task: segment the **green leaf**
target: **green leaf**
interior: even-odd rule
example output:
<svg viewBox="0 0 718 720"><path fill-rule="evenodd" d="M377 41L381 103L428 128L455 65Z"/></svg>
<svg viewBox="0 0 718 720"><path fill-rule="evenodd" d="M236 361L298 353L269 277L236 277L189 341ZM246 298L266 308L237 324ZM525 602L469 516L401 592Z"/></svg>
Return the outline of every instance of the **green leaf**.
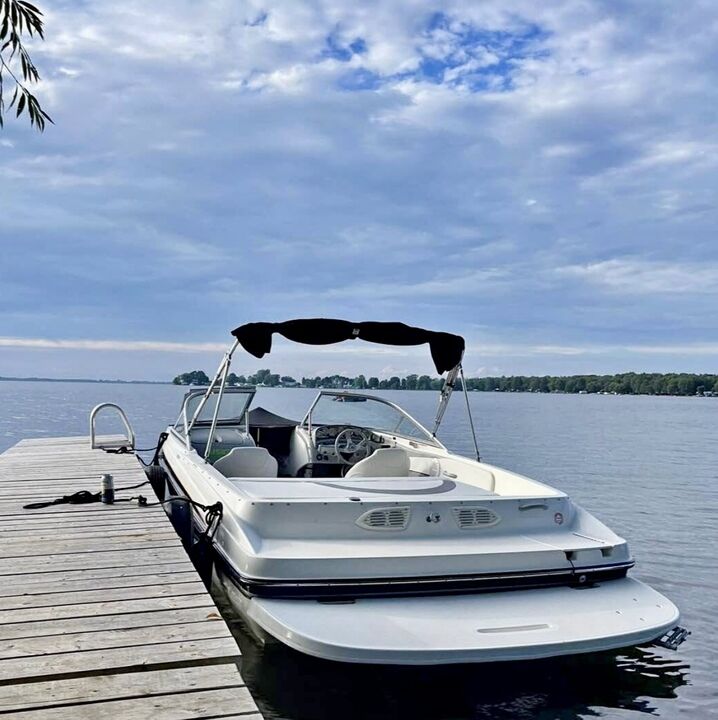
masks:
<svg viewBox="0 0 718 720"><path fill-rule="evenodd" d="M26 100L25 94L22 94L22 95L19 101L16 114L16 117L19 117L23 110L25 106Z"/></svg>
<svg viewBox="0 0 718 720"><path fill-rule="evenodd" d="M35 6L30 3L25 1L26 0L18 0L18 4L23 6L27 8L37 15L42 15L43 13Z"/></svg>

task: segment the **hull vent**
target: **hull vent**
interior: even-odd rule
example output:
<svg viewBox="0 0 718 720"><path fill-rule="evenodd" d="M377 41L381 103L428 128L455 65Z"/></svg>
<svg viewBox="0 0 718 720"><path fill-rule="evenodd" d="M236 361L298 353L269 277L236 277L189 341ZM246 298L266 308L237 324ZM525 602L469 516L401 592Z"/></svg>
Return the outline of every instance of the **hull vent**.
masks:
<svg viewBox="0 0 718 720"><path fill-rule="evenodd" d="M469 507L463 506L453 508L453 513L458 526L462 529L478 528L482 528L494 526L500 522L500 517L492 510L488 508L479 506Z"/></svg>
<svg viewBox="0 0 718 720"><path fill-rule="evenodd" d="M410 507L390 507L388 508L380 508L371 510L363 514L356 520L356 524L364 529L383 531L400 531L407 528L410 516Z"/></svg>

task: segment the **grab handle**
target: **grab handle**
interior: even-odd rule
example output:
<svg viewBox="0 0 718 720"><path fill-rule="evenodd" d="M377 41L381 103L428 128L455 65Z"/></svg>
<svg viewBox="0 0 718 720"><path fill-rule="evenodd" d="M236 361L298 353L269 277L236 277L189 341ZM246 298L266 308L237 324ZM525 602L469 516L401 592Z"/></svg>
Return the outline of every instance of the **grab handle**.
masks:
<svg viewBox="0 0 718 720"><path fill-rule="evenodd" d="M95 425L97 416L99 412L105 409L113 409L118 413L126 431L126 437L121 443L112 443L112 445L123 446L127 446L133 450L135 446L135 434L123 409L115 403L106 402L97 405L92 410L90 414L90 430L91 448L96 449L102 447L96 443L96 429Z"/></svg>

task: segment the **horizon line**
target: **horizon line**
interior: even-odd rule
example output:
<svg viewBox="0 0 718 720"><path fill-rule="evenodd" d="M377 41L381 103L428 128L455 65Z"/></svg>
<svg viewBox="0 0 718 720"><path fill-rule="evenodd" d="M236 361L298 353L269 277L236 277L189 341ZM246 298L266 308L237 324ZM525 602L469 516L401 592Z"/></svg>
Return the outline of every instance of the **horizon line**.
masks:
<svg viewBox="0 0 718 720"><path fill-rule="evenodd" d="M635 375L665 376L669 375L700 376L718 376L718 373L704 372L686 372L682 371L658 372L629 370L615 373L577 373L560 375L541 374L483 375L466 376L467 380L515 378L561 378L566 379L595 377L599 378ZM133 384L156 385L173 385L179 387L189 387L186 385L178 384L171 380L162 380L89 378L71 378L36 376L21 377L0 375L0 382L67 382L97 384ZM308 379L342 377L354 380L365 373L360 373L354 377L337 373L327 375L303 375ZM401 379L413 375L422 376L417 373L409 373L409 375L397 376ZM444 375L428 375L432 379L442 378ZM196 371L186 371L186 373L179 373L176 377ZM391 378L378 378L383 381ZM302 389L316 389L311 387Z"/></svg>

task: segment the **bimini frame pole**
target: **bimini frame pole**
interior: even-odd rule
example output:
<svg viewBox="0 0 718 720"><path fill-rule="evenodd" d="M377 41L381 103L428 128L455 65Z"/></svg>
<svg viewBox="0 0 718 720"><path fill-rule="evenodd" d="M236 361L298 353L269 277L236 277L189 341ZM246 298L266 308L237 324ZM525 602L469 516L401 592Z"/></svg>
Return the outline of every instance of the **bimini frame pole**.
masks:
<svg viewBox="0 0 718 720"><path fill-rule="evenodd" d="M228 356L224 366L224 370L222 376L217 399L213 414L212 421L208 437L204 455L205 461L209 457L218 421L220 406L225 388L232 356Z"/></svg>
<svg viewBox="0 0 718 720"><path fill-rule="evenodd" d="M467 413L477 460L480 461L480 454L474 425L466 383L463 371L463 367L459 364L459 372L464 396L466 404Z"/></svg>
<svg viewBox="0 0 718 720"><path fill-rule="evenodd" d="M236 339L233 344L223 358L213 379L202 398L186 430L186 434L189 439L189 434L208 400L216 385L225 374L225 370L228 369L233 354L239 343ZM220 390L220 395L217 401L217 407L218 407L224 387L223 385Z"/></svg>
<svg viewBox="0 0 718 720"><path fill-rule="evenodd" d="M460 364L449 371L440 392L439 404L437 410L434 426L432 432L432 436L436 437L439 428L446 410L450 398L453 391L460 367Z"/></svg>
<svg viewBox="0 0 718 720"><path fill-rule="evenodd" d="M466 386L462 365L460 363L448 373L442 388L434 426L432 436L436 437L439 428L448 405L448 403L455 386L457 378L460 376L465 399L468 417L477 460L480 460L480 456L477 439Z"/></svg>

